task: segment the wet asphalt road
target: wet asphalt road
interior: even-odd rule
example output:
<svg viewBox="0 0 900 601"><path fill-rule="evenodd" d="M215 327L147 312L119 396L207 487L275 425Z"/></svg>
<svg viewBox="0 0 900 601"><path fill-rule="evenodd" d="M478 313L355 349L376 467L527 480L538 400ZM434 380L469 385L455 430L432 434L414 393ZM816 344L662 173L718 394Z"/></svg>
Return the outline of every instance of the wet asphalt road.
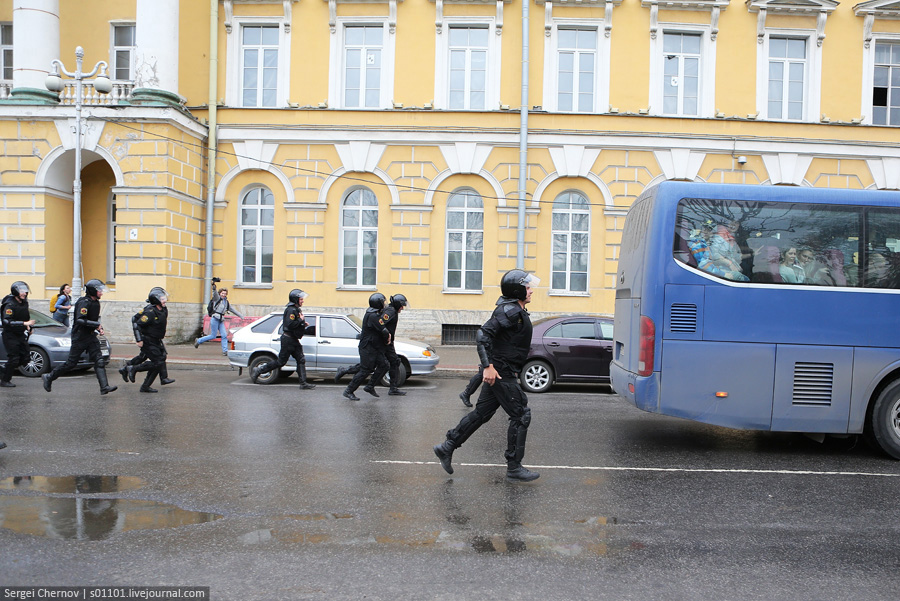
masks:
<svg viewBox="0 0 900 601"><path fill-rule="evenodd" d="M49 395L33 380L16 379L18 388L0 392L0 438L10 444L0 455L0 585L178 585L211 587L212 599L426 599L685 599L897 599L900 582L900 465L848 440L817 443L798 435L735 431L642 413L599 386L567 386L529 397L533 412L525 464L542 474L531 484L508 484L502 476L506 418L500 413L454 454L455 475L443 473L430 449L466 413L457 396L464 379L412 379L406 387L409 396L374 399L361 391L358 404L340 398L342 387L323 382L313 391L298 391L296 377L275 386L257 386L233 372L175 371L177 382L155 395L140 394L132 384L102 398L92 374L59 379Z"/></svg>

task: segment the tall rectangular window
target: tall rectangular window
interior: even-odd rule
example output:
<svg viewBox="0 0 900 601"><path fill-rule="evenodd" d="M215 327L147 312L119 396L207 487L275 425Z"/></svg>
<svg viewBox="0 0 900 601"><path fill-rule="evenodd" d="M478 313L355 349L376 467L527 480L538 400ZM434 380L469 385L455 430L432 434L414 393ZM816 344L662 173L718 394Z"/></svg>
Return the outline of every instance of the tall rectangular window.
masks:
<svg viewBox="0 0 900 601"><path fill-rule="evenodd" d="M448 201L446 224L447 237L446 278L446 286L448 290L465 290L478 291L482 289L483 266L484 209L481 197L474 190L463 190L454 193Z"/></svg>
<svg viewBox="0 0 900 601"><path fill-rule="evenodd" d="M594 99L597 59L597 29L575 29L559 28L558 33L558 73L557 98L559 111L593 112L595 104Z"/></svg>
<svg viewBox="0 0 900 601"><path fill-rule="evenodd" d="M699 116L701 42L701 34L671 33L666 32L663 37L663 113L669 115Z"/></svg>
<svg viewBox="0 0 900 601"><path fill-rule="evenodd" d="M135 25L113 25L113 76L116 81L130 81L134 79L135 28Z"/></svg>
<svg viewBox="0 0 900 601"><path fill-rule="evenodd" d="M242 30L241 49L241 105L245 107L275 107L277 102L279 50L279 28L275 26L244 26Z"/></svg>
<svg viewBox="0 0 900 601"><path fill-rule="evenodd" d="M900 43L876 43L875 48L875 64L873 94L873 123L880 125L900 125Z"/></svg>
<svg viewBox="0 0 900 601"><path fill-rule="evenodd" d="M344 108L379 108L381 104L382 57L383 51L383 26L349 26L345 28L344 61L345 66L344 79Z"/></svg>
<svg viewBox="0 0 900 601"><path fill-rule="evenodd" d="M488 27L452 26L449 30L449 109L486 109L486 104L488 54Z"/></svg>
<svg viewBox="0 0 900 601"><path fill-rule="evenodd" d="M800 120L804 119L804 109L807 65L807 40L803 38L791 38L771 37L769 41L768 74L768 119Z"/></svg>
<svg viewBox="0 0 900 601"><path fill-rule="evenodd" d="M2 24L0 27L0 67L2 67L2 80L13 80L13 28L12 24Z"/></svg>
<svg viewBox="0 0 900 601"><path fill-rule="evenodd" d="M368 189L361 188L351 191L342 203L341 218L342 255L341 260L341 283L345 286L364 286L369 287L376 286L378 222L378 204L376 196Z"/></svg>

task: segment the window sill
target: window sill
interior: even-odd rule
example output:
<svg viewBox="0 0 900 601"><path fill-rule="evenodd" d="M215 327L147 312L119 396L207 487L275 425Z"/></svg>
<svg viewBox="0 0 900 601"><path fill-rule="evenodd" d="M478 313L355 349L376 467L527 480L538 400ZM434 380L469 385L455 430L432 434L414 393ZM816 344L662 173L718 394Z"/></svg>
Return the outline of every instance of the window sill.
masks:
<svg viewBox="0 0 900 601"><path fill-rule="evenodd" d="M336 287L336 290L341 291L376 291L378 286L342 286L340 285Z"/></svg>
<svg viewBox="0 0 900 601"><path fill-rule="evenodd" d="M548 296L555 296L578 297L589 297L592 295L588 292L581 292L559 291L552 291L552 290L548 292Z"/></svg>
<svg viewBox="0 0 900 601"><path fill-rule="evenodd" d="M273 289L273 284L266 284L244 283L235 283L233 286L234 289Z"/></svg>
<svg viewBox="0 0 900 601"><path fill-rule="evenodd" d="M449 289L443 289L442 292L444 294L451 294L474 295L483 295L485 291L481 290L471 290Z"/></svg>

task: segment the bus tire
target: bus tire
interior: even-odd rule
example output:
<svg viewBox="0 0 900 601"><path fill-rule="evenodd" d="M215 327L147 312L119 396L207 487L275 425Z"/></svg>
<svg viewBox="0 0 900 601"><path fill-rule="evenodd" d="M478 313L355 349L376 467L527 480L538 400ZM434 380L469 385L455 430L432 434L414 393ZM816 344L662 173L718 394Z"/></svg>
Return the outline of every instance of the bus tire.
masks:
<svg viewBox="0 0 900 601"><path fill-rule="evenodd" d="M548 391L553 382L554 378L552 369L548 364L543 361L537 360L531 360L525 364L520 375L520 382L525 391L532 393L542 393Z"/></svg>
<svg viewBox="0 0 900 601"><path fill-rule="evenodd" d="M869 409L865 429L865 438L870 445L881 450L895 459L900 459L900 379L883 389Z"/></svg>

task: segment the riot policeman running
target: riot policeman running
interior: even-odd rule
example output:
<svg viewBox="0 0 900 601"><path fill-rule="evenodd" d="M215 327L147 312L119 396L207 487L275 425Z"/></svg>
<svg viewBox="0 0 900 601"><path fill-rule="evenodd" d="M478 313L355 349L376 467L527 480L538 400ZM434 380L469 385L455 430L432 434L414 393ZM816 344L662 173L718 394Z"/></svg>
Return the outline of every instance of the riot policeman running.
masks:
<svg viewBox="0 0 900 601"><path fill-rule="evenodd" d="M360 368L342 394L346 398L353 401L360 400L354 393L361 384L381 366L384 370L381 375L387 372L388 362L385 355L387 347L394 341L392 335L385 324L393 318L391 314L384 311L386 297L380 293L373 293L369 299L369 306L363 318L359 344ZM379 396L374 387L372 381L364 387L365 391L374 396Z"/></svg>
<svg viewBox="0 0 900 601"><path fill-rule="evenodd" d="M507 480L525 482L537 479L540 475L522 466L527 432L531 419L531 412L527 404L527 398L519 385L518 375L528 355L532 333L532 324L525 305L530 302L533 290L539 283L539 278L515 268L501 278L501 294L491 317L476 333L476 344L483 372L484 383L474 410L465 416L454 429L447 432L445 441L432 449L446 472L452 474L452 455L475 431L492 418L499 406L510 416L507 436L508 444L505 456L507 463Z"/></svg>
<svg viewBox="0 0 900 601"><path fill-rule="evenodd" d="M101 306L100 299L107 289L99 279L90 279L85 286L85 295L78 299L75 305L73 324L71 334L71 345L68 357L66 362L49 373L43 374L42 378L44 390L51 392L52 382L61 375L75 368L83 352L87 351L92 362L102 395L117 390L117 386L109 386L108 380L105 368L107 361L103 358L97 334L104 335L104 330L100 320L100 314Z"/></svg>
<svg viewBox="0 0 900 601"><path fill-rule="evenodd" d="M301 308L309 294L299 289L294 289L289 294L289 302L284 311L282 328L281 349L277 359L255 367L251 372L251 380L255 383L260 375L279 369L285 365L290 357L294 357L297 365L297 370L300 380L300 389L314 389L315 385L308 383L305 363L306 363L301 340L309 326L304 317Z"/></svg>
<svg viewBox="0 0 900 601"><path fill-rule="evenodd" d="M136 343L141 348L141 355L145 355L147 360L137 365L132 364L125 367L125 374L131 382L135 382L136 372L148 371L140 388L140 392L149 393L157 393L157 389L151 387L158 374L162 385L171 384L175 380L168 378L166 362L167 356L163 340L166 334L168 311L167 305L168 293L162 287L153 287L147 297L148 305L133 316L132 321L133 330Z"/></svg>
<svg viewBox="0 0 900 601"><path fill-rule="evenodd" d="M30 290L27 284L21 281L16 281L11 285L10 293L0 301L0 315L2 315L2 339L7 355L7 362L0 381L0 387L15 387L11 380L13 374L20 365L26 364L30 361L28 339L36 320L31 318L27 298Z"/></svg>

